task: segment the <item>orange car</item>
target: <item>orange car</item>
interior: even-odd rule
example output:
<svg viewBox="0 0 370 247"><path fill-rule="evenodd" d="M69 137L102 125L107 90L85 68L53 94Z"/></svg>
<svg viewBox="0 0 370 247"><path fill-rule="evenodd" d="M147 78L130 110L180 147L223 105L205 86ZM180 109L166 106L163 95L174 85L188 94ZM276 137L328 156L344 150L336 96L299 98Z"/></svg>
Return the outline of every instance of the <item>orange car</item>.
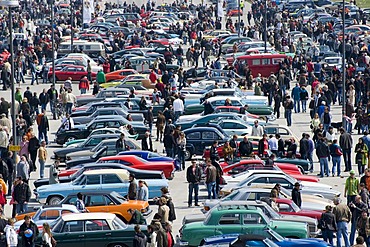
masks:
<svg viewBox="0 0 370 247"><path fill-rule="evenodd" d="M105 74L106 80L107 82L115 80L120 80L125 78L129 75L133 74L137 74L138 72L136 70L132 69L121 69L123 70L119 70L115 71Z"/></svg>
<svg viewBox="0 0 370 247"><path fill-rule="evenodd" d="M132 217L127 211L128 209L132 209L140 211L143 215L145 217L150 215L152 211L149 207L149 203L146 201L131 200L127 200L120 195L116 192L102 191L88 191L82 193L84 197L85 207L91 212L105 212L112 213L116 215L125 222L129 222ZM73 193L64 198L59 204L71 204L75 205L77 198L77 193Z"/></svg>

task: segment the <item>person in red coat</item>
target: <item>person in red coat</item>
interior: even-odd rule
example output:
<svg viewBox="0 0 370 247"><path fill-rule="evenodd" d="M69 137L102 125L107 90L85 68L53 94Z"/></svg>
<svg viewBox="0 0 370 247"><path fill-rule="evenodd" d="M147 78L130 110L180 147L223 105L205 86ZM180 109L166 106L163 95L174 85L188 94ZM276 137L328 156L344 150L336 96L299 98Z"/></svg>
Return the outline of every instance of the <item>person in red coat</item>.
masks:
<svg viewBox="0 0 370 247"><path fill-rule="evenodd" d="M103 70L104 74L111 72L110 71L110 66L109 61L107 58L103 64Z"/></svg>
<svg viewBox="0 0 370 247"><path fill-rule="evenodd" d="M82 94L86 94L86 93L89 89L89 82L87 78L87 76L85 76L80 80L79 85L79 89L81 93Z"/></svg>
<svg viewBox="0 0 370 247"><path fill-rule="evenodd" d="M153 71L155 70L151 70L151 72L149 76L149 78L152 84L155 84L157 80L157 76L155 72Z"/></svg>

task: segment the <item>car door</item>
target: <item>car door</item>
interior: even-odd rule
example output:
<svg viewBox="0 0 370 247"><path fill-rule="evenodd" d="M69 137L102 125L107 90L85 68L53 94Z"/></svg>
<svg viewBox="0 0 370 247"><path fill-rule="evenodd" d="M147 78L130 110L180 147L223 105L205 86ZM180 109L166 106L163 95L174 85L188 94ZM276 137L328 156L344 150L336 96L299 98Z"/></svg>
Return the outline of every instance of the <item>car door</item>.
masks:
<svg viewBox="0 0 370 247"><path fill-rule="evenodd" d="M102 188L101 181L101 175L97 174L88 174L90 175L85 175L86 177L86 182L85 186L82 187L82 189L87 190L100 190Z"/></svg>
<svg viewBox="0 0 370 247"><path fill-rule="evenodd" d="M293 189L293 185L292 184L288 179L281 177L268 177L268 183L273 184L277 184L277 183L281 184L281 186L289 190Z"/></svg>
<svg viewBox="0 0 370 247"><path fill-rule="evenodd" d="M112 238L112 233L110 228L106 220L104 219L99 219L95 220L86 220L85 223L85 245L89 247L99 247L106 246L110 241L111 236Z"/></svg>
<svg viewBox="0 0 370 247"><path fill-rule="evenodd" d="M242 214L242 226L241 233L244 234L256 234L256 232L261 231L263 230L266 225L266 223L265 221L260 214L255 213L246 213Z"/></svg>
<svg viewBox="0 0 370 247"><path fill-rule="evenodd" d="M85 247L85 238L84 225L84 221L80 221L76 220L75 221L71 221L65 222L60 233L56 236L55 237L57 241L58 245L58 247L65 247L72 246L78 243L78 246L83 247Z"/></svg>
<svg viewBox="0 0 370 247"><path fill-rule="evenodd" d="M118 174L103 174L102 177L102 189L108 191L115 191L120 194L124 196L127 194L129 184L128 181L123 181L116 175Z"/></svg>
<svg viewBox="0 0 370 247"><path fill-rule="evenodd" d="M220 218L217 225L215 227L215 235L230 234L241 233L242 228L241 221L241 214L237 213L229 213L225 212Z"/></svg>
<svg viewBox="0 0 370 247"><path fill-rule="evenodd" d="M88 195L85 201L85 206L88 207L89 211L92 212L107 212L109 211L106 206L107 206L107 201L105 196L100 194L96 195L92 194L93 195Z"/></svg>
<svg viewBox="0 0 370 247"><path fill-rule="evenodd" d="M205 131L201 133L202 137L199 143L199 145L195 146L196 150L196 154L202 154L205 147L211 146L212 145L214 140L218 140L218 137L214 132L210 131Z"/></svg>

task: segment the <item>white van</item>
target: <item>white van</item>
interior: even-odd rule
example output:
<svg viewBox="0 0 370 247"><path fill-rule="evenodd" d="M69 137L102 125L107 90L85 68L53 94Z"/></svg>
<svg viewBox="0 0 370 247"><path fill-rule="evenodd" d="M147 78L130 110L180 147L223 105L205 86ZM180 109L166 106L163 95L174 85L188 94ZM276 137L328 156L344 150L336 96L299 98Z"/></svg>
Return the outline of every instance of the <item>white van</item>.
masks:
<svg viewBox="0 0 370 247"><path fill-rule="evenodd" d="M100 57L100 56L105 57L106 55L105 45L99 42L91 42L84 40L76 40L78 41L73 41L73 49L71 49L71 42L71 41L62 42L59 46L58 49L58 58L62 57L67 54L71 53L71 50L75 52L81 52L81 51L89 56L94 59L96 59Z"/></svg>

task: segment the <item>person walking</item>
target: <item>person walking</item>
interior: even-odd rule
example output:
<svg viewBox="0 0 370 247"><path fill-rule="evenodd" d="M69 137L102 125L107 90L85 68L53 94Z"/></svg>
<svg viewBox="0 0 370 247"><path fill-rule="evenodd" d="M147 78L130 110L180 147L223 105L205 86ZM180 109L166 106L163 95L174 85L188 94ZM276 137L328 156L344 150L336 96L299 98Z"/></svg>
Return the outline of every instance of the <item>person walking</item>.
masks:
<svg viewBox="0 0 370 247"><path fill-rule="evenodd" d="M340 165L341 161L341 157L343 154L343 152L341 148L338 144L338 140L336 139L334 139L332 145L329 146L330 153L332 161L332 175L334 178L335 174L335 170L337 170L337 176L340 177L341 175L341 169Z"/></svg>
<svg viewBox="0 0 370 247"><path fill-rule="evenodd" d="M358 194L359 188L359 181L355 176L355 172L356 171L352 170L350 171L350 175L346 180L345 184L344 197L347 197L347 205L348 205L355 202L355 198Z"/></svg>
<svg viewBox="0 0 370 247"><path fill-rule="evenodd" d="M201 169L195 160L191 160L191 167L190 165L187 169L186 176L188 184L189 182L188 189L188 207L192 207L193 194L194 192L194 200L195 206L199 206L198 201L199 184L201 180L202 175L202 171Z"/></svg>
<svg viewBox="0 0 370 247"><path fill-rule="evenodd" d="M21 179L23 178L18 178L19 182L14 188L14 204L16 204L16 210L18 214L22 213L27 212L28 204L29 200L30 202L31 195L31 191L27 183L26 183Z"/></svg>
<svg viewBox="0 0 370 247"><path fill-rule="evenodd" d="M288 127L292 125L292 111L294 107L293 105L293 101L291 99L289 95L285 97L287 98L286 99L284 105L285 113L285 117L287 121L287 125Z"/></svg>
<svg viewBox="0 0 370 247"><path fill-rule="evenodd" d="M349 247L350 245L348 235L348 222L350 221L351 217L351 212L348 206L342 203L340 198L335 198L334 200L334 204L335 206L333 210L333 214L334 214L337 225L337 247L341 247L342 245L342 236L343 236L345 247Z"/></svg>
<svg viewBox="0 0 370 247"><path fill-rule="evenodd" d="M35 246L35 242L39 234L39 231L37 225L33 222L31 221L31 217L28 215L27 214L24 218L24 223L20 226L19 230L19 234L21 238L21 247L33 247Z"/></svg>
<svg viewBox="0 0 370 247"><path fill-rule="evenodd" d="M368 147L364 142L362 138L360 138L359 137L358 142L355 147L355 151L356 155L355 157L358 168L359 177L360 176L364 175L365 165L369 164L368 163Z"/></svg>
<svg viewBox="0 0 370 247"><path fill-rule="evenodd" d="M47 158L46 142L42 140L41 145L38 150L38 154L40 167L40 178L44 178L44 173L45 165Z"/></svg>
<svg viewBox="0 0 370 247"><path fill-rule="evenodd" d="M252 129L251 136L255 136L262 137L264 133L264 129L263 126L259 125L259 124L258 120L255 120L254 122L254 126L253 124Z"/></svg>
<svg viewBox="0 0 370 247"><path fill-rule="evenodd" d="M136 200L137 198L137 185L135 177L135 176L136 175L131 173L129 176L129 182L130 182L128 190L128 199L131 200Z"/></svg>
<svg viewBox="0 0 370 247"><path fill-rule="evenodd" d="M291 194L293 202L300 208L301 208L302 204L302 200L300 190L300 183L298 182L297 181L294 185L294 187L292 191L292 196Z"/></svg>
<svg viewBox="0 0 370 247"><path fill-rule="evenodd" d="M368 209L368 205L367 205L361 200L361 196L359 195L358 194L355 198L355 201L349 204L349 207L352 212L351 224L350 239L350 244L353 245L355 239L357 222L358 220L361 216L362 211L367 211Z"/></svg>
<svg viewBox="0 0 370 247"><path fill-rule="evenodd" d="M18 236L17 232L14 227L15 219L11 218L8 221L8 225L6 226L4 230L6 239L6 243L7 247L17 247L18 245Z"/></svg>
<svg viewBox="0 0 370 247"><path fill-rule="evenodd" d="M169 216L170 210L168 206L167 205L167 199L164 197L160 197L158 202L159 204L158 211L159 217L160 215L162 227L164 227L165 223L168 222L169 222Z"/></svg>
<svg viewBox="0 0 370 247"><path fill-rule="evenodd" d="M47 246L50 247L55 246L51 243L53 242L53 237L51 232L50 225L46 222L44 222L42 226L43 231L42 236L42 240L43 246Z"/></svg>
<svg viewBox="0 0 370 247"><path fill-rule="evenodd" d="M206 161L207 167L205 171L206 175L206 183L208 194L208 199L216 199L216 181L217 171L215 167L212 164L211 160L208 160Z"/></svg>
<svg viewBox="0 0 370 247"><path fill-rule="evenodd" d="M46 115L46 110L44 109L41 114L38 115L36 121L38 125L38 128L39 138L38 138L40 141L43 140L48 144L48 133L47 133L49 130L49 123L48 119Z"/></svg>
<svg viewBox="0 0 370 247"><path fill-rule="evenodd" d="M31 138L29 140L28 151L29 151L32 167L30 167L31 172L32 171L36 171L36 163L37 153L40 146L40 142L36 137L34 133L31 133Z"/></svg>
<svg viewBox="0 0 370 247"><path fill-rule="evenodd" d="M323 213L322 214L318 224L320 229L322 230L322 233L324 241L334 246L333 243L334 232L337 231L337 227L336 218L334 214L332 212L332 206L328 205L327 205L325 209L325 212Z"/></svg>
<svg viewBox="0 0 370 247"><path fill-rule="evenodd" d="M77 101L77 99L75 95L73 94L71 89L69 89L67 90L66 99L66 114L72 114L72 109L73 105L75 105Z"/></svg>
<svg viewBox="0 0 370 247"><path fill-rule="evenodd" d="M142 140L141 143L141 147L143 151L148 151L153 152L153 145L151 135L149 131L145 132L145 136Z"/></svg>
<svg viewBox="0 0 370 247"><path fill-rule="evenodd" d="M83 94L87 94L85 93L90 90L89 87L89 79L88 81L87 76L85 76L82 78L81 79L79 83L79 88L81 95Z"/></svg>
<svg viewBox="0 0 370 247"><path fill-rule="evenodd" d="M176 141L177 142L178 158L180 162L181 166L180 165L180 170L185 170L185 161L186 145L186 141L185 134L184 132L180 132L179 136Z"/></svg>
<svg viewBox="0 0 370 247"><path fill-rule="evenodd" d="M60 162L59 160L55 160L54 163L51 164L49 168L49 185L58 183L59 181L58 182L58 177L59 169L58 169Z"/></svg>
<svg viewBox="0 0 370 247"><path fill-rule="evenodd" d="M352 137L349 133L344 130L344 128L340 128L339 131L341 133L340 135L339 144L343 151L343 157L345 165L345 169L344 172L348 172L352 170L351 159L351 149L353 145L353 141Z"/></svg>
<svg viewBox="0 0 370 247"><path fill-rule="evenodd" d="M301 89L298 83L296 83L296 86L292 89L291 96L293 98L294 104L294 109L295 113L300 113L300 102L301 96L300 98L301 90Z"/></svg>
<svg viewBox="0 0 370 247"><path fill-rule="evenodd" d="M320 164L320 177L324 177L325 174L328 177L330 174L328 162L330 161L330 152L329 147L326 142L321 133L319 133L318 136L318 140L316 144L316 154L319 160Z"/></svg>

